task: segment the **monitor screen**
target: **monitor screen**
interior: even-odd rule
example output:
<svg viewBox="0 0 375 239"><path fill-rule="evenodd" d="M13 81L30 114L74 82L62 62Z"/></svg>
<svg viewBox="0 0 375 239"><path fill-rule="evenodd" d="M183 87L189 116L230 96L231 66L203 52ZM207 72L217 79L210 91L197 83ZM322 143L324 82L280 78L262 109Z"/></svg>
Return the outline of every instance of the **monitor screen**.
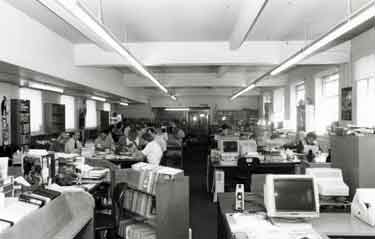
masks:
<svg viewBox="0 0 375 239"><path fill-rule="evenodd" d="M287 179L289 178L279 179L274 179L274 187L275 207L276 211L283 212L312 212L316 211L315 197L314 192L314 184L312 178Z"/></svg>
<svg viewBox="0 0 375 239"><path fill-rule="evenodd" d="M237 153L238 151L238 141L223 141L223 152L226 153Z"/></svg>

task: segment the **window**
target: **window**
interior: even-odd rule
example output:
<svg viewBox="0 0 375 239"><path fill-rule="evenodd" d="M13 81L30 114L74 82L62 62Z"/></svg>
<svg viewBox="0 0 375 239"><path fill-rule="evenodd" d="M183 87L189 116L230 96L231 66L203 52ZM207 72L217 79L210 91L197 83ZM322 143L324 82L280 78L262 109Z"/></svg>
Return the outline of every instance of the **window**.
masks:
<svg viewBox="0 0 375 239"><path fill-rule="evenodd" d="M284 106L285 102L284 95L284 88L280 88L273 91L273 121L277 123L278 122L282 122L284 119Z"/></svg>
<svg viewBox="0 0 375 239"><path fill-rule="evenodd" d="M27 100L31 101L30 102L30 128L31 132L41 132L42 130L43 119L42 114L42 95L41 91L31 89L27 88L20 88L20 99Z"/></svg>
<svg viewBox="0 0 375 239"><path fill-rule="evenodd" d="M316 101L315 122L316 132L320 134L326 133L327 127L331 125L334 121L338 121L339 117L339 74L335 74L327 76L316 79Z"/></svg>
<svg viewBox="0 0 375 239"><path fill-rule="evenodd" d="M96 102L92 100L86 100L86 107L87 107L85 120L85 124L86 128L93 128L97 127L97 117L96 106Z"/></svg>
<svg viewBox="0 0 375 239"><path fill-rule="evenodd" d="M302 100L304 103L305 99L305 87L304 83L299 83L301 84L296 85L295 91L296 95L296 105L298 106Z"/></svg>
<svg viewBox="0 0 375 239"><path fill-rule="evenodd" d="M66 130L76 129L75 128L75 101L74 97L65 95L62 95L60 99L60 103L65 105L65 126Z"/></svg>
<svg viewBox="0 0 375 239"><path fill-rule="evenodd" d="M104 103L103 106L103 110L106 111L110 112L111 110L111 104L109 103Z"/></svg>
<svg viewBox="0 0 375 239"><path fill-rule="evenodd" d="M375 98L375 77L359 80L356 82L357 86L357 124L360 126L364 126L371 127L375 126L375 111L370 109L369 105L374 102Z"/></svg>

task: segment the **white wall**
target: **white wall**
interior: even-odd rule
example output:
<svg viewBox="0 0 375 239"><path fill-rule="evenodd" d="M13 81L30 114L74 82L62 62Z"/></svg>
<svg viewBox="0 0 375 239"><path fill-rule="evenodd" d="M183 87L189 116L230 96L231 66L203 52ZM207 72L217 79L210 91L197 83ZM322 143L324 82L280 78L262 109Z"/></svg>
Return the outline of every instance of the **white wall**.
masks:
<svg viewBox="0 0 375 239"><path fill-rule="evenodd" d="M240 110L246 108L258 109L258 96L243 97L239 97L231 102L228 97L220 96L182 96L178 98L176 102L167 97L155 97L151 98L150 102L152 107L198 107L207 106L213 109L222 110Z"/></svg>
<svg viewBox="0 0 375 239"><path fill-rule="evenodd" d="M17 9L11 6L3 0L0 0L0 28L2 33L0 39L0 60L6 62L23 67L69 81L70 81L125 97L145 102L147 98L141 93L136 90L127 88L124 83L122 74L118 70L89 67L76 67L74 64L74 48L72 43L55 33Z"/></svg>

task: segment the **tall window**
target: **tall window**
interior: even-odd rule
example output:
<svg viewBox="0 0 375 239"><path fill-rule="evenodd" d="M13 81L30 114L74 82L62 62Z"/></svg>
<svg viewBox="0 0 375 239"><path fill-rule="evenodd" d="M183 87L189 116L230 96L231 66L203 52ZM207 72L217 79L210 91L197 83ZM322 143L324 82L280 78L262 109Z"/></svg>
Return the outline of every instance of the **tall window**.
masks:
<svg viewBox="0 0 375 239"><path fill-rule="evenodd" d="M30 128L31 132L41 132L42 130L43 119L42 114L42 95L41 91L31 89L27 88L20 88L20 99L27 100L31 101L30 102Z"/></svg>
<svg viewBox="0 0 375 239"><path fill-rule="evenodd" d="M86 106L87 108L86 113L85 124L86 128L93 128L97 127L97 118L96 105L96 101L91 100L87 100L86 102Z"/></svg>
<svg viewBox="0 0 375 239"><path fill-rule="evenodd" d="M66 130L76 129L75 128L75 101L74 97L65 95L62 95L60 99L60 103L65 105L65 126Z"/></svg>
<svg viewBox="0 0 375 239"><path fill-rule="evenodd" d="M339 117L339 74L335 74L321 78L318 78L316 83L317 87L316 88L317 92L316 97L316 108L315 117L316 121L315 124L317 133L326 133L327 127L332 124L333 121L338 121Z"/></svg>
<svg viewBox="0 0 375 239"><path fill-rule="evenodd" d="M284 106L285 102L284 95L284 88L280 88L273 91L273 121L276 122L282 122L284 119L284 111L285 113Z"/></svg>
<svg viewBox="0 0 375 239"><path fill-rule="evenodd" d="M301 101L305 101L305 87L304 83L301 83L297 84L295 89L296 97L296 105L298 106Z"/></svg>
<svg viewBox="0 0 375 239"><path fill-rule="evenodd" d="M357 124L361 126L366 126L371 127L375 126L375 111L368 107L375 102L375 77L370 77L370 78L359 80L356 82L357 86Z"/></svg>
<svg viewBox="0 0 375 239"><path fill-rule="evenodd" d="M103 106L103 110L106 111L110 112L111 110L111 104L109 103L104 103Z"/></svg>

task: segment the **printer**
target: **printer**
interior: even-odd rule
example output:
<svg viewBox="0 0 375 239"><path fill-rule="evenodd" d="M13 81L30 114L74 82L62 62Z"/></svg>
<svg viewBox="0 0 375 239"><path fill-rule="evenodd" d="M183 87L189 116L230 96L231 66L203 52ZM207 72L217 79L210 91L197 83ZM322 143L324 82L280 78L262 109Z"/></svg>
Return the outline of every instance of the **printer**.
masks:
<svg viewBox="0 0 375 239"><path fill-rule="evenodd" d="M375 189L373 188L360 188L358 189L357 189L351 205L351 215L358 218L372 226L375 226Z"/></svg>
<svg viewBox="0 0 375 239"><path fill-rule="evenodd" d="M343 179L342 170L337 168L306 168L306 172L305 174L314 176L316 180L318 188L319 194L320 196L325 198L330 197L349 197L349 187L345 183Z"/></svg>

